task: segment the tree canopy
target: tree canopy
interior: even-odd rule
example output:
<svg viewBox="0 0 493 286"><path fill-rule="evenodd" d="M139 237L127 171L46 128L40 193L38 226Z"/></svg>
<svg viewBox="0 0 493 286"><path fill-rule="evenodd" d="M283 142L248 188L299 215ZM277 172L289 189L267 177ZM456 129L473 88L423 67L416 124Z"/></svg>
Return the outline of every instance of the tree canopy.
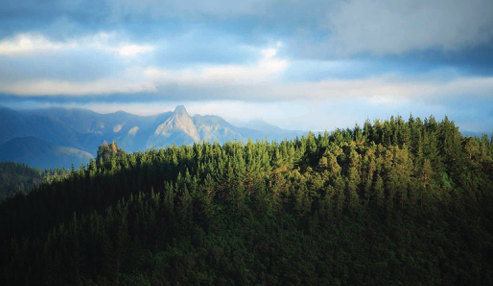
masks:
<svg viewBox="0 0 493 286"><path fill-rule="evenodd" d="M27 194L17 195L0 204L0 263L2 285L115 285L341 285L394 285L493 284L493 232L493 142L487 137L463 137L454 123L446 118L439 123L432 117L423 120L411 117L407 122L399 116L386 121L366 122L362 127L308 135L294 140L214 143L204 142L126 154L114 144L99 147L97 161L73 170L67 178L44 183Z"/></svg>

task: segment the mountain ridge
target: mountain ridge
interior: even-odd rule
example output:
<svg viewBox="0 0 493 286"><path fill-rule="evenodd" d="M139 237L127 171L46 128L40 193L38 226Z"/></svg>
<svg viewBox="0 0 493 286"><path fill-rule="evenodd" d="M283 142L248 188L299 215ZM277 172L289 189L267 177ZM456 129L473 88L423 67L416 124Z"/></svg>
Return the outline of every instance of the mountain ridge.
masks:
<svg viewBox="0 0 493 286"><path fill-rule="evenodd" d="M157 126L155 130L153 135L148 139L146 146L147 148L151 147L155 145L163 145L170 141L176 142L178 140L182 140L188 144L200 141L200 137L198 133L195 124L183 105L177 107L164 122Z"/></svg>
<svg viewBox="0 0 493 286"><path fill-rule="evenodd" d="M235 126L217 115L190 115L184 105L179 105L173 110L149 116L140 116L120 110L112 113L101 114L88 109L74 108L51 108L16 111L7 107L0 109L0 145L18 137L33 137L57 145L80 150L95 156L98 147L104 141L110 142L115 141L126 151L131 152L156 147L166 147L175 143L179 145L203 141L217 141L221 143L234 140L247 141L249 137L253 140L259 139L280 140L294 138L308 132L284 130L274 125L269 125L270 129L256 130L252 128Z"/></svg>
<svg viewBox="0 0 493 286"><path fill-rule="evenodd" d="M51 169L64 167L69 168L73 165L77 168L82 164L87 165L94 156L87 152L71 147L62 146L31 136L25 137L17 137L8 141L0 146L0 161L8 161L27 164L27 165L42 168L42 169L49 168Z"/></svg>

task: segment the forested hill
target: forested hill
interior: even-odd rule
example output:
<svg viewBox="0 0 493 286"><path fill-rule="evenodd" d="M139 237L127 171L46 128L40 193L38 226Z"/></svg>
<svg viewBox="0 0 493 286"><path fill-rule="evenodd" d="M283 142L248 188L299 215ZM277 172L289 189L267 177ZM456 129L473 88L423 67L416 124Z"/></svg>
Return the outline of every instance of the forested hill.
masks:
<svg viewBox="0 0 493 286"><path fill-rule="evenodd" d="M129 154L120 151L116 145L100 148L102 160L75 171L66 179L42 185L25 196L20 193L0 205L0 284L6 285L386 285L493 285L493 142L487 137L463 137L453 123L446 118L438 123L433 117L423 120L411 118L407 121L393 117L388 121L366 122L363 127L304 137L290 141L275 142L259 141L255 142L199 143Z"/></svg>
<svg viewBox="0 0 493 286"><path fill-rule="evenodd" d="M33 168L23 164L11 162L0 162L0 202L20 191L26 192L31 190L31 189L40 185L44 181L52 181L54 177L67 177L70 170L57 168L52 170L50 169L41 170L40 168Z"/></svg>

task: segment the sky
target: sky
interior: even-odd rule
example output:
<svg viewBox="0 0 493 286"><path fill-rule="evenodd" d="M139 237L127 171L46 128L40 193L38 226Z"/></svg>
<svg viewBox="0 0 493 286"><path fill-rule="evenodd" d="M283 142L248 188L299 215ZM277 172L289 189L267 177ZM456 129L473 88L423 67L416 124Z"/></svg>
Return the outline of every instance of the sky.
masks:
<svg viewBox="0 0 493 286"><path fill-rule="evenodd" d="M309 0L255 0L251 1L211 0L206 1L120 0L57 1L3 0L0 4L0 104L16 109L56 107L81 107L104 113L122 110L139 115L149 115L173 110L176 105L184 104L190 114L215 114L237 123L259 118L287 129L310 130L331 130L362 125L366 119L386 119L393 115L443 118L447 116L464 130L492 133L493 127L493 0L380 0L347 0L343 1Z"/></svg>

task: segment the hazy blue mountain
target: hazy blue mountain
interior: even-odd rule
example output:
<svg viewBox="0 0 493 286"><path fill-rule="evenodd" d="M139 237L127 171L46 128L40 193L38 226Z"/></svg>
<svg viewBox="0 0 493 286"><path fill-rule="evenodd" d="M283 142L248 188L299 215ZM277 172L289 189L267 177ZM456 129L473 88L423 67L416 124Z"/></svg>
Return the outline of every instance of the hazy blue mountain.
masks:
<svg viewBox="0 0 493 286"><path fill-rule="evenodd" d="M135 151L144 147L147 140L146 136L141 136L142 133L154 123L156 116L139 116L122 111L106 114L101 114L85 109L48 108L50 109L41 109L25 112L25 115L47 117L54 121L59 122L65 126L77 132L77 137L75 140L82 149L94 155L99 145L105 140L110 142L114 140L120 143L123 148L130 151Z"/></svg>
<svg viewBox="0 0 493 286"><path fill-rule="evenodd" d="M152 116L140 116L121 111L106 114L102 114L86 109L64 108L52 108L31 110L18 112L8 108L0 106L0 144L5 143L2 160L14 160L35 167L55 166L60 167L69 165L77 158L84 158L73 165L80 165L80 162L86 163L89 153L95 156L99 145L105 140L109 142L115 141L124 151L133 152L154 147L165 147L174 143L180 145L184 143L189 144L204 140L212 142L217 141L221 143L231 140L241 140L245 142L250 138L254 141L258 139L278 140L289 139L306 133L301 131L289 131L259 120L255 120L242 127L234 126L219 116L209 115L196 115L191 117L184 106L180 105L173 112L166 112ZM53 160L49 159L50 154L55 156Z"/></svg>
<svg viewBox="0 0 493 286"><path fill-rule="evenodd" d="M6 107L0 109L0 144L17 137L33 136L55 144L71 146L78 148L82 147L78 139L79 133L62 122L44 115L28 114L22 114Z"/></svg>
<svg viewBox="0 0 493 286"><path fill-rule="evenodd" d="M485 134L488 134L486 135L491 136L491 133L489 134L485 132L479 132L463 130L460 130L460 131L463 136L476 137L481 137Z"/></svg>
<svg viewBox="0 0 493 286"><path fill-rule="evenodd" d="M254 139L258 139L262 138L265 134L256 130L252 130L245 128L239 128L232 125L220 117L212 115L194 115L193 120L198 130L202 140L210 141L211 142L218 141L222 143L232 140L241 140L246 141L250 136Z"/></svg>
<svg viewBox="0 0 493 286"><path fill-rule="evenodd" d="M21 135L28 126L27 125L24 117L20 114L4 106L0 106L0 144L5 142L11 139Z"/></svg>
<svg viewBox="0 0 493 286"><path fill-rule="evenodd" d="M286 130L279 127L275 125L269 123L261 119L253 119L246 123L241 123L237 125L253 130L261 131L269 140L276 140L281 141L285 139L295 138L296 136L300 137L308 133L306 131L294 130Z"/></svg>
<svg viewBox="0 0 493 286"><path fill-rule="evenodd" d="M74 148L57 145L34 137L17 137L1 145L0 146L0 161L9 161L26 164L33 167L46 168L60 168L64 167L69 168L73 164L77 169L82 164L88 164L90 160L93 156L90 153Z"/></svg>
<svg viewBox="0 0 493 286"><path fill-rule="evenodd" d="M47 108L43 109L27 110L20 113L27 117L34 116L32 117L38 116L47 117L53 120L61 123L77 132L82 133L88 133L93 131L94 127L100 124L101 118L105 114L100 114L93 111L87 109L71 108Z"/></svg>
<svg viewBox="0 0 493 286"><path fill-rule="evenodd" d="M191 117L184 106L180 105L175 110L151 116L140 116L121 111L106 114L102 114L86 109L54 108L40 109L18 112L0 105L0 144L2 144L2 160L12 160L36 167L56 166L60 167L87 163L91 155L96 156L97 148L105 141L110 142L115 141L124 151L133 152L154 147L159 148L175 144L180 145L184 143L189 144L204 140L212 142L217 141L221 143L232 140L240 140L245 142L250 138L254 141L258 139L276 140L280 141L302 136L308 132L293 130L286 130L259 119L254 119L247 123L232 125L221 117L213 115L195 115ZM482 136L482 132L461 131L464 136Z"/></svg>
<svg viewBox="0 0 493 286"><path fill-rule="evenodd" d="M154 147L165 147L174 143L180 145L184 143L189 144L194 142L206 140L211 142L218 141L221 143L231 140L241 140L246 142L250 138L255 141L256 139L281 140L285 138L293 138L304 133L300 131L288 131L278 128L280 130L275 134L256 130L249 128L233 126L221 117L212 115L195 115L191 118L184 106L177 106L174 111L156 115L154 125L141 133L144 134L149 134L152 129L152 133L148 138L146 145L147 148Z"/></svg>
<svg viewBox="0 0 493 286"><path fill-rule="evenodd" d="M146 147L150 148L154 146L159 147L174 143L178 145L183 143L190 144L200 141L201 138L193 121L186 110L184 106L181 105L176 107L175 111L171 113L167 113L157 117L158 119L156 122L157 126L153 134L148 139Z"/></svg>
<svg viewBox="0 0 493 286"><path fill-rule="evenodd" d="M251 129L258 130L263 132L267 134L282 134L288 132L287 130L282 129L279 127L275 125L266 122L260 119L253 119L244 125L244 127Z"/></svg>

